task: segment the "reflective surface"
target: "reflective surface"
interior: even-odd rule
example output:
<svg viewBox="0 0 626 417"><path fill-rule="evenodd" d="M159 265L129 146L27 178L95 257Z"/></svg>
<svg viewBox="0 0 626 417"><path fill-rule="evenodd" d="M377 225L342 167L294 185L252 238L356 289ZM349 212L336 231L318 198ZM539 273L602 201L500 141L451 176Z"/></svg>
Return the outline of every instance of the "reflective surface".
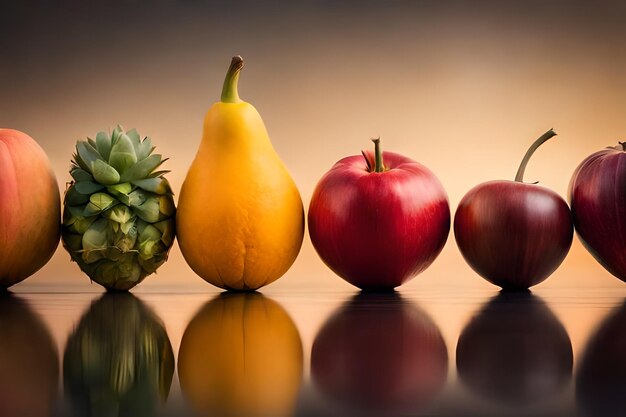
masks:
<svg viewBox="0 0 626 417"><path fill-rule="evenodd" d="M49 331L39 315L21 298L8 294L0 294L0 301L0 388L0 415L14 416L25 415L48 415L52 412L58 384L59 371L57 350Z"/></svg>
<svg viewBox="0 0 626 417"><path fill-rule="evenodd" d="M36 287L17 287L12 295L0 296L0 415L5 416L119 416L130 415L159 416L453 416L460 415L517 416L616 415L624 406L626 295L620 290L538 289L533 293L511 294L479 289L450 290L424 287L383 294L362 294L351 289L285 290L268 288L262 293L220 293L207 287L205 292L169 293L137 289L133 294L36 292Z"/></svg>
<svg viewBox="0 0 626 417"><path fill-rule="evenodd" d="M445 343L438 328L428 315L413 303L396 294L358 294L345 303L328 318L314 340L311 355L311 374L314 385L324 397L349 410L351 415L369 412L380 412L386 415L398 413L416 413L430 403L442 389L447 377L448 359Z"/></svg>
<svg viewBox="0 0 626 417"><path fill-rule="evenodd" d="M573 359L572 348L567 332L545 303L539 298L529 293L513 294L501 293L488 301L466 326L459 337L456 354L457 372L462 383L479 397L500 404L513 407L531 407L555 397L571 379Z"/></svg>
<svg viewBox="0 0 626 417"><path fill-rule="evenodd" d="M111 416L154 416L159 404L167 399L174 370L174 358L170 342L162 322L134 295L122 293L106 293L92 303L67 341L63 358L63 377L65 394L76 416Z"/></svg>
<svg viewBox="0 0 626 417"><path fill-rule="evenodd" d="M276 302L258 293L223 293L206 303L189 323L182 338L178 359L178 373L183 394L196 414L205 416L288 416L293 415L302 377L303 359L301 340L295 325L284 309Z"/></svg>

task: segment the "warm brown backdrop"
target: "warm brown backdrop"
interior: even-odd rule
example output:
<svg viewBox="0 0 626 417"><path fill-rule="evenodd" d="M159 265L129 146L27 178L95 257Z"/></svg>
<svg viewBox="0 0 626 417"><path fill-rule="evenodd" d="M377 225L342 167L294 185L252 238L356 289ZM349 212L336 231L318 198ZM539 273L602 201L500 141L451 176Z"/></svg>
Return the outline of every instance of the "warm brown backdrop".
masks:
<svg viewBox="0 0 626 417"><path fill-rule="evenodd" d="M560 134L537 153L527 170L527 181L538 181L565 196L569 179L576 165L589 153L623 139L626 132L626 24L626 7L618 2L536 1L473 2L333 1L299 2L219 2L173 1L104 3L28 1L11 6L0 6L0 86L0 126L20 129L35 138L49 155L62 190L70 177L67 171L75 140L119 124L152 137L160 152L171 159L167 164L174 191L178 191L200 140L203 114L219 96L223 76L232 54L242 54L247 62L239 87L242 98L254 104L263 116L274 144L297 181L306 207L318 178L337 160L370 145L369 137L381 135L384 148L406 154L432 168L447 189L453 211L464 193L476 184L493 179L512 179L528 144L551 126ZM621 287L625 285L602 270L576 240L563 266L536 290L565 287ZM405 286L413 288L443 287L493 288L470 270L461 257L451 234L443 253L430 269ZM321 263L306 236L301 255L287 275L267 288L269 292L299 288L350 288ZM60 246L50 263L16 290L37 289L97 291ZM140 291L180 289L210 290L186 265L177 247L173 248L169 262L136 290Z"/></svg>

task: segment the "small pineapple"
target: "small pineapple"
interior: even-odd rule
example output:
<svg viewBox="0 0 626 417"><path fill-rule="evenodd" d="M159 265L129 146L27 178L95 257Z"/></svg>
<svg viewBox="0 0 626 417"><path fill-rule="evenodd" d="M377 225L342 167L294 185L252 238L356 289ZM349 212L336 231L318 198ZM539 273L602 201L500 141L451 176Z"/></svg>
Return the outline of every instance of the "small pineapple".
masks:
<svg viewBox="0 0 626 417"><path fill-rule="evenodd" d="M91 279L109 290L128 290L143 280L165 262L175 236L175 207L172 190L164 174L170 171L155 171L166 159L157 154L152 154L154 148L148 136L142 140L135 129L125 132L118 125L111 134L99 131L95 140L78 141L70 170L73 180L65 193L62 235L63 245L80 267Z"/></svg>

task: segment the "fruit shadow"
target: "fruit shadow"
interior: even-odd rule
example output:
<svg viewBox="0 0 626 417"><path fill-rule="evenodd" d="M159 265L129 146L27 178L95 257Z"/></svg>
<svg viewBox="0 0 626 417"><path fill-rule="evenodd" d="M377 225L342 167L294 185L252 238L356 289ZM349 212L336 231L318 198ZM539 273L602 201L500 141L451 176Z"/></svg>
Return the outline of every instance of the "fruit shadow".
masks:
<svg viewBox="0 0 626 417"><path fill-rule="evenodd" d="M610 312L607 316L593 332L583 352L581 361L577 369L576 384L576 400L584 415L595 416L614 416L623 415L626 408L626 380L624 376L626 372L626 298L621 305Z"/></svg>
<svg viewBox="0 0 626 417"><path fill-rule="evenodd" d="M302 344L296 325L283 307L277 302L256 291L225 291L206 302L189 322L182 337L178 358L178 375L183 395L190 408L199 415L234 416L268 416L277 417L293 415L303 376L303 351Z"/></svg>
<svg viewBox="0 0 626 417"><path fill-rule="evenodd" d="M2 334L0 341L0 385L3 393L0 399L0 416L35 416L52 415L57 396L59 367L57 347L49 330L39 315L24 300L5 290L0 293L0 327Z"/></svg>
<svg viewBox="0 0 626 417"><path fill-rule="evenodd" d="M127 291L107 291L94 301L80 319L78 325L68 338L63 358L63 377L65 394L73 414L77 416L102 415L137 416L153 416L168 397L175 365L173 351L164 324L156 314L139 299Z"/></svg>
<svg viewBox="0 0 626 417"><path fill-rule="evenodd" d="M527 291L503 291L484 304L480 310L469 322L461 332L456 346L456 361L457 373L462 384L480 398L508 407L529 407L540 406L557 395L571 379L573 360L572 346L566 330L544 301Z"/></svg>
<svg viewBox="0 0 626 417"><path fill-rule="evenodd" d="M439 329L426 313L413 303L402 298L398 293L392 291L383 293L360 292L343 304L324 324L314 339L311 355L311 373L313 384L322 396L346 415L380 414L389 415L418 413L431 403L445 385L448 367L447 348Z"/></svg>

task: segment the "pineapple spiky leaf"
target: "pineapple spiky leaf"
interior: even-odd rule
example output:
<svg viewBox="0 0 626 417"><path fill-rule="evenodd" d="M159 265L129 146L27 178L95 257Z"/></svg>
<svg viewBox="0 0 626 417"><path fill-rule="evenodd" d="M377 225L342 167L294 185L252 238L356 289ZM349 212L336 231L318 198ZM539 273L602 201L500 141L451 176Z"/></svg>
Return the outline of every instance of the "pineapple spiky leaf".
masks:
<svg viewBox="0 0 626 417"><path fill-rule="evenodd" d="M78 141L70 170L73 180L66 191L63 221L63 243L73 259L92 280L109 289L126 290L134 286L164 263L175 236L175 209L172 190L164 176L168 171L155 171L165 160L158 154L153 154L154 148L149 137L143 139L135 129L125 132L119 125L109 133L102 131L97 134L95 140Z"/></svg>
<svg viewBox="0 0 626 417"><path fill-rule="evenodd" d="M130 139L126 134L122 133L119 137L118 141L112 146L109 158L109 164L118 172L123 173L137 162L137 156L133 144Z"/></svg>
<svg viewBox="0 0 626 417"><path fill-rule="evenodd" d="M89 166L85 163L77 152L73 154L73 161L70 170L74 169L75 167L79 167L84 170L88 172L90 172L90 166Z"/></svg>
<svg viewBox="0 0 626 417"><path fill-rule="evenodd" d="M121 175L121 182L129 182L135 180L140 180L149 177L150 173L160 166L164 161L159 154L153 154L131 166Z"/></svg>
<svg viewBox="0 0 626 417"><path fill-rule="evenodd" d="M86 181L93 182L94 179L92 175L86 171L80 168L76 167L72 169L71 169L70 173L74 180L78 182Z"/></svg>
<svg viewBox="0 0 626 417"><path fill-rule="evenodd" d="M155 171L152 173L150 175L151 178L162 177L172 171L166 170L162 170L160 171Z"/></svg>
<svg viewBox="0 0 626 417"><path fill-rule="evenodd" d="M104 160L108 162L111 150L111 138L106 132L102 131L96 135L96 148Z"/></svg>
<svg viewBox="0 0 626 417"><path fill-rule="evenodd" d="M141 139L139 134L135 128L132 129L126 132L126 135L130 138L133 143L133 144L137 149L141 144Z"/></svg>
<svg viewBox="0 0 626 417"><path fill-rule="evenodd" d="M64 203L67 206L76 206L86 204L89 200L89 196L78 193L75 187L70 187L65 194Z"/></svg>
<svg viewBox="0 0 626 417"><path fill-rule="evenodd" d="M120 177L119 172L113 167L105 162L101 160L96 160L92 165L92 173L95 180L99 183L103 185L113 185L119 183Z"/></svg>
<svg viewBox="0 0 626 417"><path fill-rule="evenodd" d="M145 179L132 181L132 184L146 191L161 195L166 194L171 194L172 192L168 181L164 178L160 177L154 178L147 178Z"/></svg>
<svg viewBox="0 0 626 417"><path fill-rule="evenodd" d="M146 158L154 151L155 147L152 146L151 139L149 138L145 138L143 142L139 144L137 151L137 154L138 160L142 160Z"/></svg>
<svg viewBox="0 0 626 417"><path fill-rule="evenodd" d="M111 147L115 146L123 130L120 125L116 125L118 126L112 131L111 136Z"/></svg>
<svg viewBox="0 0 626 417"><path fill-rule="evenodd" d="M77 181L74 185L75 190L79 193L83 195L91 195L91 194L99 191L104 188L104 185L100 184L90 181Z"/></svg>
<svg viewBox="0 0 626 417"><path fill-rule="evenodd" d="M91 168L96 160L103 160L98 152L98 151L87 142L78 141L76 145L77 150L78 154L85 165Z"/></svg>

